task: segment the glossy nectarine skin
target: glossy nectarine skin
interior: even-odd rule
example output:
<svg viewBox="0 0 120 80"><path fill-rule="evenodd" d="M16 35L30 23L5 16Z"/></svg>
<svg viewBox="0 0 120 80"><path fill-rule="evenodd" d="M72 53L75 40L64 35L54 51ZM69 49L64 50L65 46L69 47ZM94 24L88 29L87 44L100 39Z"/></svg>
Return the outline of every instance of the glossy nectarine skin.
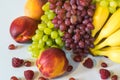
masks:
<svg viewBox="0 0 120 80"><path fill-rule="evenodd" d="M10 33L12 37L15 41L19 43L23 43L30 42L33 35L34 35L37 28L38 22L35 20L26 16L21 16L19 17L18 17L12 21L12 22L10 26Z"/></svg>
<svg viewBox="0 0 120 80"><path fill-rule="evenodd" d="M45 50L44 50L39 57L36 62L36 64L41 73L46 77L50 78L54 78L62 75L66 72L68 66L68 62L69 63L63 50L62 50L58 48L49 48Z"/></svg>
<svg viewBox="0 0 120 80"><path fill-rule="evenodd" d="M44 13L42 9L42 6L48 1L46 0L27 0L25 4L24 9L25 16L27 16L37 20L40 20L40 18L43 14Z"/></svg>

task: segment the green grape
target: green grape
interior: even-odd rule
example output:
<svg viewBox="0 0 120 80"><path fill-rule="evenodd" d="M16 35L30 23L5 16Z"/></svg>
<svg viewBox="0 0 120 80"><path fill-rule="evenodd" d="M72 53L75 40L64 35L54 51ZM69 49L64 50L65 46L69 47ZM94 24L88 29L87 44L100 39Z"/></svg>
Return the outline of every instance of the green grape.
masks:
<svg viewBox="0 0 120 80"><path fill-rule="evenodd" d="M114 13L116 10L117 9L113 7L109 7L109 9L110 13Z"/></svg>
<svg viewBox="0 0 120 80"><path fill-rule="evenodd" d="M40 23L42 24L38 24L38 29L42 31L43 30L47 27L46 23Z"/></svg>
<svg viewBox="0 0 120 80"><path fill-rule="evenodd" d="M31 53L32 49L32 45L31 44L28 48L28 52L29 50Z"/></svg>
<svg viewBox="0 0 120 80"><path fill-rule="evenodd" d="M42 39L44 42L48 40L48 35L44 35Z"/></svg>
<svg viewBox="0 0 120 80"><path fill-rule="evenodd" d="M59 35L62 37L64 34L65 33L59 30L58 31Z"/></svg>
<svg viewBox="0 0 120 80"><path fill-rule="evenodd" d="M116 8L118 5L116 1L110 1L110 7L112 7Z"/></svg>
<svg viewBox="0 0 120 80"><path fill-rule="evenodd" d="M52 31L51 33L51 37L52 39L56 39L58 36L58 32L56 31Z"/></svg>
<svg viewBox="0 0 120 80"><path fill-rule="evenodd" d="M49 7L50 3L48 1L46 4L42 6L42 10L44 11L48 11L49 9Z"/></svg>
<svg viewBox="0 0 120 80"><path fill-rule="evenodd" d="M50 28L54 28L54 23L53 25L52 21L49 21L47 24L48 27Z"/></svg>
<svg viewBox="0 0 120 80"><path fill-rule="evenodd" d="M49 11L50 10L44 12L45 15L49 15Z"/></svg>
<svg viewBox="0 0 120 80"><path fill-rule="evenodd" d="M62 43L62 39L59 37L55 39L56 44L60 45Z"/></svg>
<svg viewBox="0 0 120 80"><path fill-rule="evenodd" d="M45 34L50 35L52 31L50 28L45 28L44 31Z"/></svg>
<svg viewBox="0 0 120 80"><path fill-rule="evenodd" d="M53 45L50 47L59 48L59 46L57 45Z"/></svg>
<svg viewBox="0 0 120 80"><path fill-rule="evenodd" d="M45 46L45 42L44 41L40 39L39 41L38 48L43 48Z"/></svg>
<svg viewBox="0 0 120 80"><path fill-rule="evenodd" d="M49 21L48 16L49 15L42 15L41 18L42 21L46 23Z"/></svg>
<svg viewBox="0 0 120 80"><path fill-rule="evenodd" d="M109 3L107 3L109 2L105 0L101 0L100 3L101 6L107 7Z"/></svg>
<svg viewBox="0 0 120 80"><path fill-rule="evenodd" d="M48 46L52 46L53 42L52 43L52 39L48 39L46 42L47 47Z"/></svg>
<svg viewBox="0 0 120 80"><path fill-rule="evenodd" d="M55 17L55 13L54 12L50 10L48 14L48 19L50 19L50 20L54 18Z"/></svg>
<svg viewBox="0 0 120 80"><path fill-rule="evenodd" d="M43 52L45 49L46 48L41 48L39 53Z"/></svg>
<svg viewBox="0 0 120 80"><path fill-rule="evenodd" d="M33 50L32 53L32 57L37 58L39 56L39 52L41 51L37 50Z"/></svg>

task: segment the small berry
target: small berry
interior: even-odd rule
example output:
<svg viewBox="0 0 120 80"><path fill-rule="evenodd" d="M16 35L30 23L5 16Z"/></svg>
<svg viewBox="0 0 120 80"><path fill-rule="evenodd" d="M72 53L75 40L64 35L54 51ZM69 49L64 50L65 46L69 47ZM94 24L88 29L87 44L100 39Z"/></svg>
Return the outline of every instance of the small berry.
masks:
<svg viewBox="0 0 120 80"><path fill-rule="evenodd" d="M12 60L12 66L15 67L19 67L23 65L24 60L19 58L13 57Z"/></svg>
<svg viewBox="0 0 120 80"><path fill-rule="evenodd" d="M91 68L94 66L93 62L91 58L87 58L83 64L84 67Z"/></svg>
<svg viewBox="0 0 120 80"><path fill-rule="evenodd" d="M32 80L34 75L34 72L31 70L26 70L24 71L24 75L26 79L27 80Z"/></svg>
<svg viewBox="0 0 120 80"><path fill-rule="evenodd" d="M67 69L68 72L72 71L73 67L72 65L69 65Z"/></svg>
<svg viewBox="0 0 120 80"><path fill-rule="evenodd" d="M12 80L17 80L19 79L15 76L13 76L9 79Z"/></svg>
<svg viewBox="0 0 120 80"><path fill-rule="evenodd" d="M101 65L103 67L107 67L108 65L104 62L102 62Z"/></svg>
<svg viewBox="0 0 120 80"><path fill-rule="evenodd" d="M118 80L118 76L116 75L112 75L111 80Z"/></svg>
<svg viewBox="0 0 120 80"><path fill-rule="evenodd" d="M24 66L29 67L31 66L31 62L29 61L25 61L24 64Z"/></svg>
<svg viewBox="0 0 120 80"><path fill-rule="evenodd" d="M47 80L47 79L43 77L39 77L38 80Z"/></svg>
<svg viewBox="0 0 120 80"><path fill-rule="evenodd" d="M13 50L17 48L16 47L14 44L10 44L8 47L9 50Z"/></svg>
<svg viewBox="0 0 120 80"><path fill-rule="evenodd" d="M110 76L110 71L106 69L100 69L99 72L102 79L108 79Z"/></svg>
<svg viewBox="0 0 120 80"><path fill-rule="evenodd" d="M74 80L76 79L72 77L70 78L68 79L70 80Z"/></svg>
<svg viewBox="0 0 120 80"><path fill-rule="evenodd" d="M73 60L76 62L81 62L82 60L82 56L78 55L74 56Z"/></svg>

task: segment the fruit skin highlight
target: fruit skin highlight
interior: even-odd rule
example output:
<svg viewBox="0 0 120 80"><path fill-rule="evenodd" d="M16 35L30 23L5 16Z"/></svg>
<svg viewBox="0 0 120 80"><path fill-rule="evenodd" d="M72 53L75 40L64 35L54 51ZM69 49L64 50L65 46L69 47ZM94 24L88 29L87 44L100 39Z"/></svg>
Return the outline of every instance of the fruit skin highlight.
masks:
<svg viewBox="0 0 120 80"><path fill-rule="evenodd" d="M30 42L33 35L34 35L37 28L38 22L35 20L26 16L21 16L19 17L18 17L12 21L11 25L10 26L10 33L12 37L16 42L21 43L25 43Z"/></svg>
<svg viewBox="0 0 120 80"><path fill-rule="evenodd" d="M45 50L40 54L40 55L36 62L36 64L38 68L43 75L48 78L53 78L63 75L66 71L68 66L68 62L69 63L67 59L64 51L58 48L49 48Z"/></svg>
<svg viewBox="0 0 120 80"><path fill-rule="evenodd" d="M25 16L27 16L37 20L40 20L40 17L43 15L44 11L42 10L42 6L48 1L46 0L27 0L27 2L25 4L24 8L24 12Z"/></svg>

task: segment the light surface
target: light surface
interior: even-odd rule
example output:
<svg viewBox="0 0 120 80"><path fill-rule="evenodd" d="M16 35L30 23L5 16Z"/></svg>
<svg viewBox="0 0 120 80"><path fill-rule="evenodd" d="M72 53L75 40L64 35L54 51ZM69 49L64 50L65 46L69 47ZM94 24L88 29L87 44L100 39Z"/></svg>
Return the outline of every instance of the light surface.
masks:
<svg viewBox="0 0 120 80"><path fill-rule="evenodd" d="M18 57L26 60L35 61L31 56L29 52L27 51L27 47L31 44L20 44L15 42L11 37L9 31L10 25L13 20L18 17L24 15L24 5L26 0L1 0L0 5L0 80L10 80L10 77L14 75L22 79L20 80L25 80L23 72L25 71L23 70L31 69L35 71L37 73L39 72L35 65L34 65L31 67L25 67L23 66L19 68L13 68L11 64L11 59L14 57ZM110 66L106 69L109 69L114 75L114 73L118 75L120 77L120 68L120 64L118 64L114 63L107 59L101 57L95 58L94 58L91 56L97 63L95 64L94 68L90 69L88 69L82 66L82 63L75 63L75 62L71 60L71 56L69 56L69 52L66 52L68 58L69 58L71 66L72 64L74 68L72 72L66 74L58 78L54 79L55 80L69 80L70 77L73 77L77 79L78 80L101 80L99 73L99 69L103 67L100 67L100 62L104 61L109 64L107 65ZM19 48L15 50L10 50L8 49L8 45L10 44L12 43L20 47L21 48ZM38 80L37 78L41 75L36 74L34 80ZM120 80L120 78L119 78L118 80Z"/></svg>

